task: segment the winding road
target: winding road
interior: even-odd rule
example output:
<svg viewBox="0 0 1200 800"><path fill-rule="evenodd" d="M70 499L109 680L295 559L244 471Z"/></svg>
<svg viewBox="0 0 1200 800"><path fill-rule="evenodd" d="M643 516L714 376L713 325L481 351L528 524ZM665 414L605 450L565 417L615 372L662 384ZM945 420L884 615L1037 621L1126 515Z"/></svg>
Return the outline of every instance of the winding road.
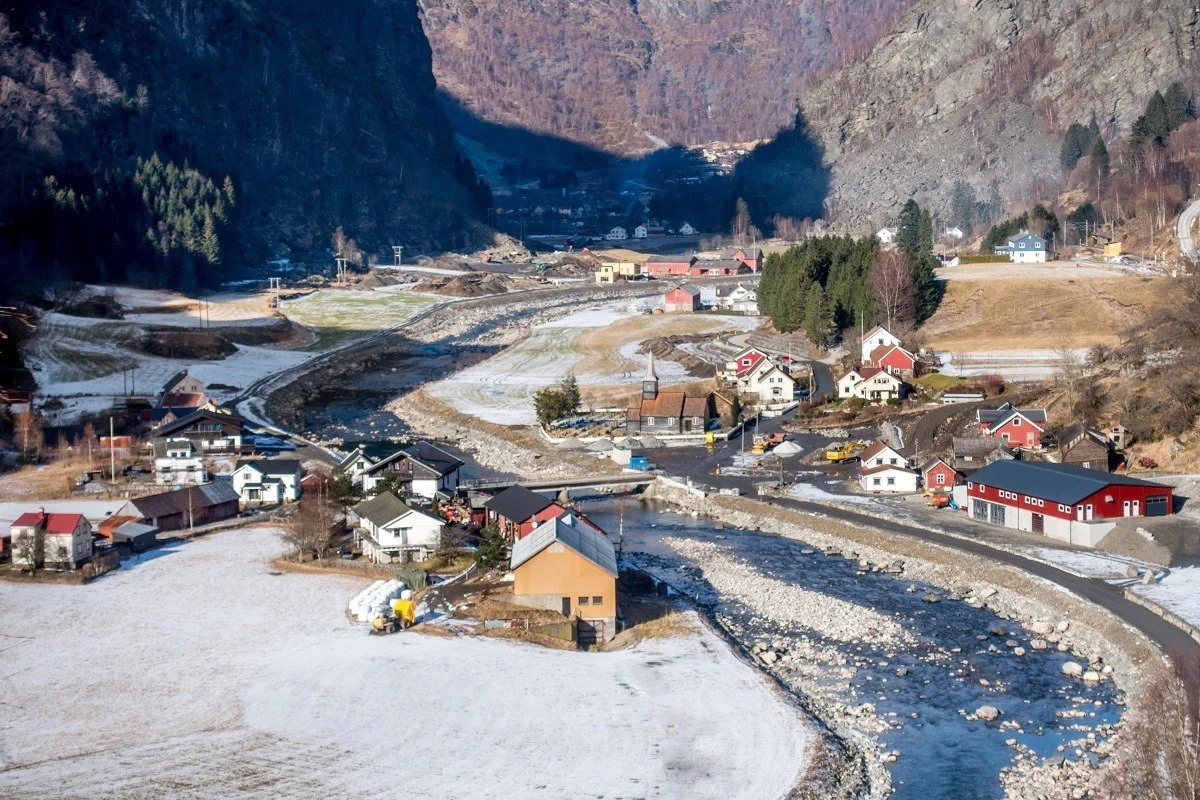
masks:
<svg viewBox="0 0 1200 800"><path fill-rule="evenodd" d="M1187 260L1197 261L1197 248L1191 232L1196 228L1196 220L1200 215L1200 200L1192 202L1178 217L1176 233L1179 243L1181 253Z"/></svg>

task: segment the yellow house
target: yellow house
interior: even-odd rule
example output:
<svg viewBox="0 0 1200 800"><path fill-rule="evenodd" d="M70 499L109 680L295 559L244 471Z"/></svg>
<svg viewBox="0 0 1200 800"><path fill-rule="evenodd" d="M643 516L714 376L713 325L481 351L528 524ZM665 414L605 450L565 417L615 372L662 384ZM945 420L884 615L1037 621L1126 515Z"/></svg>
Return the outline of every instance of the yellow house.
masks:
<svg viewBox="0 0 1200 800"><path fill-rule="evenodd" d="M513 545L510 565L514 575L514 602L521 605L557 611L577 622L578 640L583 645L611 639L617 633L617 565L615 548L611 539L589 522L571 514L564 514L534 528L532 532Z"/></svg>
<svg viewBox="0 0 1200 800"><path fill-rule="evenodd" d="M628 280L641 274L643 270L642 266L633 262L604 262L598 268L595 274L596 282L600 284L609 284L614 283L618 280Z"/></svg>
<svg viewBox="0 0 1200 800"><path fill-rule="evenodd" d="M1104 257L1114 257L1122 255L1122 243L1118 241L1116 242L1112 242L1104 245Z"/></svg>

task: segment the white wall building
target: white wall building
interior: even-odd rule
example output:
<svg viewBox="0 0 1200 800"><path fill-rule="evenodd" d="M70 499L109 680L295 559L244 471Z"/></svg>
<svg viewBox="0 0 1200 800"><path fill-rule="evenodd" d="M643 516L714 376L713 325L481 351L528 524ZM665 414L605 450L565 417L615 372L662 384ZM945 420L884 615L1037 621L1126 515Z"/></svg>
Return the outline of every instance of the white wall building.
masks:
<svg viewBox="0 0 1200 800"><path fill-rule="evenodd" d="M156 439L152 441L156 483L175 486L198 485L206 483L208 478L205 466L203 454L188 438Z"/></svg>
<svg viewBox="0 0 1200 800"><path fill-rule="evenodd" d="M359 504L352 509L360 522L355 532L355 540L361 546L363 554L376 563L404 563L427 560L440 546L445 525L443 520L409 506L388 491Z"/></svg>
<svg viewBox="0 0 1200 800"><path fill-rule="evenodd" d="M300 482L303 476L299 459L265 459L260 460L240 462L231 477L232 485L243 505L271 505L299 500L301 492Z"/></svg>
<svg viewBox="0 0 1200 800"><path fill-rule="evenodd" d="M43 565L64 569L74 569L92 556L92 538L93 530L90 522L81 513L47 513L42 507L35 512L24 513L14 521L10 529L13 565L20 567L29 567L31 560L37 566Z"/></svg>
<svg viewBox="0 0 1200 800"><path fill-rule="evenodd" d="M863 335L861 343L861 363L869 365L871 353L881 346L898 346L902 344L901 340L879 325L876 325Z"/></svg>
<svg viewBox="0 0 1200 800"><path fill-rule="evenodd" d="M916 493L918 486L918 475L915 471L900 467L888 465L861 469L859 473L860 485L864 492L875 493Z"/></svg>
<svg viewBox="0 0 1200 800"><path fill-rule="evenodd" d="M605 237L606 240L611 241L623 241L628 239L627 233L625 227L617 226L610 230L610 231Z"/></svg>
<svg viewBox="0 0 1200 800"><path fill-rule="evenodd" d="M634 229L633 238L636 239L646 239L648 236L648 228L644 225L639 225Z"/></svg>

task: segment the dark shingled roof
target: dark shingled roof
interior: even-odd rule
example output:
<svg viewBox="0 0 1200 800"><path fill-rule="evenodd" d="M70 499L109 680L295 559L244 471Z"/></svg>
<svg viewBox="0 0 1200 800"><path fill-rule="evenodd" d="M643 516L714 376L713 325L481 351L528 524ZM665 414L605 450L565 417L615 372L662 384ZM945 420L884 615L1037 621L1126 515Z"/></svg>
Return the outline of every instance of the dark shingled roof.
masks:
<svg viewBox="0 0 1200 800"><path fill-rule="evenodd" d="M416 462L436 472L441 476L447 475L465 464L461 460L441 449L425 441L420 441L402 451L409 457Z"/></svg>
<svg viewBox="0 0 1200 800"><path fill-rule="evenodd" d="M265 476L293 475L300 469L300 461L296 459L260 459L239 461L235 468L239 469L244 466L251 466Z"/></svg>
<svg viewBox="0 0 1200 800"><path fill-rule="evenodd" d="M244 420L239 416L204 410L199 410L180 417L174 421L161 426L154 432L157 436L166 437L175 432L183 429L195 422L204 419L234 427L240 430L244 430Z"/></svg>
<svg viewBox="0 0 1200 800"><path fill-rule="evenodd" d="M974 474L971 479L974 483L1063 504L1071 505L1112 485L1136 486L1169 490L1167 486L1122 475L1112 474L1071 465L1041 462L997 461Z"/></svg>
<svg viewBox="0 0 1200 800"><path fill-rule="evenodd" d="M391 492L383 492L374 498L361 502L353 507L355 512L360 518L368 519L377 526L381 527L406 514L413 509Z"/></svg>
<svg viewBox="0 0 1200 800"><path fill-rule="evenodd" d="M553 501L522 486L516 485L499 493L485 504L487 508L511 521L519 523L524 521L553 504Z"/></svg>

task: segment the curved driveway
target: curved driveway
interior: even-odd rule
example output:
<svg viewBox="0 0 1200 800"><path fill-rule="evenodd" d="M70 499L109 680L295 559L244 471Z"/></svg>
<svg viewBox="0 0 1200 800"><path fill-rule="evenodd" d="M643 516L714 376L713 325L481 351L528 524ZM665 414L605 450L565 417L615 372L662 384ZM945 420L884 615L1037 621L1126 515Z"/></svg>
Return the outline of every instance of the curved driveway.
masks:
<svg viewBox="0 0 1200 800"><path fill-rule="evenodd" d="M1181 254L1189 260L1197 260L1197 249L1192 236L1192 231L1195 227L1197 218L1200 214L1200 199L1189 205L1180 215L1178 219L1176 232L1179 243Z"/></svg>

